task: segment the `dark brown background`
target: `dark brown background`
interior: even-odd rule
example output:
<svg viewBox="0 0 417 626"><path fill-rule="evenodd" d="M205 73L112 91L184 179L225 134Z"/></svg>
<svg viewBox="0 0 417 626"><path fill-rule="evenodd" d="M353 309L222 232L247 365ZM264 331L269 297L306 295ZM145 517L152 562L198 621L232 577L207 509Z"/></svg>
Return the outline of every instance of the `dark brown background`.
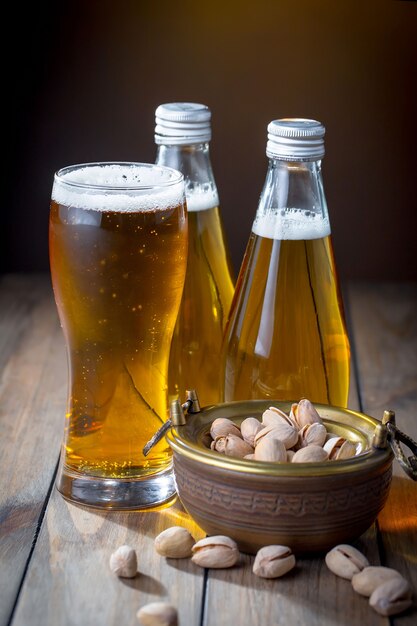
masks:
<svg viewBox="0 0 417 626"><path fill-rule="evenodd" d="M75 0L56 3L42 2L24 12L16 2L14 22L3 22L3 34L10 29L15 44L3 53L3 103L8 109L3 121L5 193L2 257L5 271L47 270L47 218L53 171L67 164L97 160L155 160L153 137L154 111L159 102L188 100L209 104L213 114L212 158L235 269L239 268L267 167L265 153L266 127L269 120L290 115L320 119L327 127L324 177L339 271L344 278L417 279L416 245L417 179L416 85L417 77L417 2L394 0L310 0L171 2L144 0Z"/></svg>

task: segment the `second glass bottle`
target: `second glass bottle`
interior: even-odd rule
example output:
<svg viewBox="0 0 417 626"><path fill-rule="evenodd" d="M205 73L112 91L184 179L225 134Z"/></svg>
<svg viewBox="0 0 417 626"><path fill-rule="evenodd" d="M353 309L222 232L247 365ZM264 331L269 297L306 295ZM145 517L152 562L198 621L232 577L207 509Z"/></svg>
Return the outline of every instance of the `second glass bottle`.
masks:
<svg viewBox="0 0 417 626"><path fill-rule="evenodd" d="M178 397L184 401L186 389L195 388L198 392L200 403L205 406L219 402L221 398L219 386L219 367L222 337L234 290L231 266L221 219L218 195L209 154L209 142L211 138L211 112L207 106L195 103L166 103L156 109L155 141L158 146L156 164L169 166L182 172L185 179L189 229L188 265L182 301L172 341L169 369L169 395L171 399Z"/></svg>

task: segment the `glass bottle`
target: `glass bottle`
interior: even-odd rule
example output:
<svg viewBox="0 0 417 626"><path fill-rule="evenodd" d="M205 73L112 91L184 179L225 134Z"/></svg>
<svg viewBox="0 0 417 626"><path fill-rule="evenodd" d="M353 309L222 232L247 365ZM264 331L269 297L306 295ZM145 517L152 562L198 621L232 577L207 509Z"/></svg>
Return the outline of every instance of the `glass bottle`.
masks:
<svg viewBox="0 0 417 626"><path fill-rule="evenodd" d="M189 231L189 241L187 270L183 295L171 346L169 369L169 397L184 399L186 389L196 388L202 406L220 402L219 369L222 338L234 290L234 282L220 213L218 194L210 160L209 143L211 136L211 112L207 106L195 103L167 103L159 106L156 111L155 141L158 146L156 163L174 168L182 172L185 178Z"/></svg>
<svg viewBox="0 0 417 626"><path fill-rule="evenodd" d="M297 401L304 397L316 402L346 407L348 398L350 350L333 254L330 226L321 173L321 160L324 155L324 127L316 120L285 119L272 121L268 126L267 155L269 159L268 171L238 279L225 334L223 350L221 381L224 401L263 398Z"/></svg>

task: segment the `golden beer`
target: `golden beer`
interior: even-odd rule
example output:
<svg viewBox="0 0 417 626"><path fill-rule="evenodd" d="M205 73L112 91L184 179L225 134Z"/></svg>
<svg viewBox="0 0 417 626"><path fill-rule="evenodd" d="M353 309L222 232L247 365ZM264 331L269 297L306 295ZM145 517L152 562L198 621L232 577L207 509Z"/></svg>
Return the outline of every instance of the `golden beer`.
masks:
<svg viewBox="0 0 417 626"><path fill-rule="evenodd" d="M306 397L314 402L342 406L348 405L350 351L333 255L330 224L321 173L321 160L324 155L324 126L315 120L300 118L273 120L268 126L267 155L269 159L268 171L237 283L224 340L221 377L224 401L268 398L286 401L296 401Z"/></svg>
<svg viewBox="0 0 417 626"><path fill-rule="evenodd" d="M349 346L337 282L330 236L308 240L280 240L262 237L252 232L238 281L225 341L228 347L225 357L224 396L225 401L261 398L296 400L305 397L317 402L346 407L349 387Z"/></svg>
<svg viewBox="0 0 417 626"><path fill-rule="evenodd" d="M198 392L200 402L206 406L220 401L219 378L219 367L223 334L234 291L229 262L224 245L225 240L218 206L201 210L188 210L189 236L188 260L186 277L179 315L173 336L169 366L169 391L171 396L185 398L186 389L195 388ZM193 203L192 197L189 206Z"/></svg>
<svg viewBox="0 0 417 626"><path fill-rule="evenodd" d="M184 401L187 389L197 389L200 404L204 406L217 403L222 399L219 384L219 369L223 334L234 290L231 267L219 204L219 198L211 164L209 143L211 139L211 111L206 105L192 102L173 102L159 105L155 113L155 141L158 146L156 162L179 170L184 174L189 224L189 240L187 270L183 296L172 342L169 366L169 394L172 399L179 398Z"/></svg>
<svg viewBox="0 0 417 626"><path fill-rule="evenodd" d="M64 173L55 181L50 212L50 251L52 278L56 301L66 340L69 360L69 397L65 431L64 470L98 477L123 479L151 475L167 467L170 461L170 452L164 440L152 449L148 457L143 456L142 447L167 418L167 373L170 343L182 293L186 264L187 227L182 177L168 168L132 164L85 167L85 171ZM93 193L87 193L85 188L97 179L104 189L93 186ZM139 178L146 188L140 193L134 192ZM122 185L117 194L112 190L115 185Z"/></svg>

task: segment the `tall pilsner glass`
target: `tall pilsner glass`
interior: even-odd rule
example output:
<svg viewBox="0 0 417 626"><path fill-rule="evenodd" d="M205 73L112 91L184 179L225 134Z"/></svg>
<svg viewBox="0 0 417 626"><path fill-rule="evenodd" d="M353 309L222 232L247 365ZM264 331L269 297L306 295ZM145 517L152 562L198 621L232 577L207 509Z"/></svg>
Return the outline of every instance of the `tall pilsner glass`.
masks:
<svg viewBox="0 0 417 626"><path fill-rule="evenodd" d="M167 418L167 377L170 343L180 303L186 268L187 246L187 224L183 176L171 168L137 163L93 163L64 168L55 174L50 215L50 258L54 293L66 341L69 367L69 387L64 440L57 483L59 491L68 499L96 507L130 509L149 507L167 501L175 492L169 448L164 440L157 444L145 459L142 452L143 446Z"/></svg>

